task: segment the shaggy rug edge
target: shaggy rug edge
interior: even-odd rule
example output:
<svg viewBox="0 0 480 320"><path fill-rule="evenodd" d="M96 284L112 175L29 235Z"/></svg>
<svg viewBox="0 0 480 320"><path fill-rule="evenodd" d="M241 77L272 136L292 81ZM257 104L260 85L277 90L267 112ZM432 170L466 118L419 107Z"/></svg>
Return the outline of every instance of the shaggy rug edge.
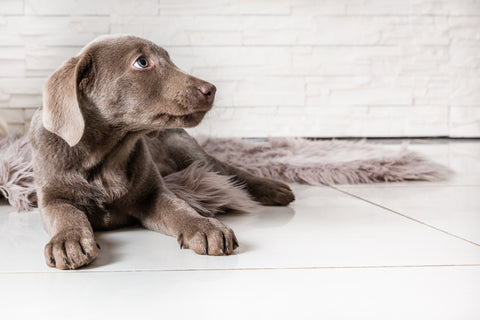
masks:
<svg viewBox="0 0 480 320"><path fill-rule="evenodd" d="M245 170L253 174L286 182L314 185L345 184L366 184L382 182L421 181L435 182L447 180L454 174L453 170L441 164L431 160L419 152L408 150L408 144L403 144L394 150L388 150L379 144L369 143L364 139L357 141L330 139L332 140L313 140L302 138L269 138L266 142L252 143L240 138L215 138L204 136L195 137L204 150L223 161ZM347 149L350 156L356 152L370 154L362 159L356 159L338 162L324 159L314 150L319 147L333 153ZM293 159L295 154L308 154L310 158L320 158L317 163L307 163L302 159L296 163ZM275 157L275 161L259 163L259 153L269 157ZM247 158L241 158L245 154L250 155L256 161L251 161ZM281 155L277 150L284 150ZM295 149L295 153L289 151Z"/></svg>
<svg viewBox="0 0 480 320"><path fill-rule="evenodd" d="M33 175L31 153L27 136L8 136L0 140L0 195L7 199L10 204L18 211L28 211L36 205L36 196Z"/></svg>

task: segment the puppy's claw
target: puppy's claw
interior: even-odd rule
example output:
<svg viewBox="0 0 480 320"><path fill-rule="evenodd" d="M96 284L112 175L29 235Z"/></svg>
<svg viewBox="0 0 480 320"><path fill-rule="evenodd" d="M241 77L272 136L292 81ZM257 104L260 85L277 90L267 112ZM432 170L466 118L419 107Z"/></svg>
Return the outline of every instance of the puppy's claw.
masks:
<svg viewBox="0 0 480 320"><path fill-rule="evenodd" d="M204 247L203 250L204 254L207 254L207 248Z"/></svg>
<svg viewBox="0 0 480 320"><path fill-rule="evenodd" d="M63 262L66 264L68 264L67 259L65 258L63 258Z"/></svg>
<svg viewBox="0 0 480 320"><path fill-rule="evenodd" d="M70 258L71 262L74 263L75 263L73 258Z"/></svg>
<svg viewBox="0 0 480 320"><path fill-rule="evenodd" d="M220 249L221 254L224 254L224 250L222 249ZM227 248L227 250L228 250L228 249Z"/></svg>
<svg viewBox="0 0 480 320"><path fill-rule="evenodd" d="M88 252L86 253L84 253L87 258L90 258L90 256Z"/></svg>
<svg viewBox="0 0 480 320"><path fill-rule="evenodd" d="M54 264L54 260L53 257L50 257L49 260L50 264L54 265L52 264Z"/></svg>
<svg viewBox="0 0 480 320"><path fill-rule="evenodd" d="M180 246L180 249L183 249L184 247L183 234L181 234L179 235L177 240Z"/></svg>
<svg viewBox="0 0 480 320"><path fill-rule="evenodd" d="M101 250L101 248L99 244L97 242L96 245L99 250Z"/></svg>

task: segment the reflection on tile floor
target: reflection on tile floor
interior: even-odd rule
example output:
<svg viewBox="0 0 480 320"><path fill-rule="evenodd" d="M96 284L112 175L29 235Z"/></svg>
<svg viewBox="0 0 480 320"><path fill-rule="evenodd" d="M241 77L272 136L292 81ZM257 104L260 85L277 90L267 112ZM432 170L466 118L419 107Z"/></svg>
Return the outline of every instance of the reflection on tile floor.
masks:
<svg viewBox="0 0 480 320"><path fill-rule="evenodd" d="M236 254L228 257L199 256L187 250L180 250L174 238L135 228L96 234L103 252L92 266L78 271L60 271L47 268L43 261L43 246L49 240L42 228L38 212L15 213L10 206L0 205L0 319L64 318L80 319L92 314L100 315L108 313L112 319L151 318L211 318L227 317L231 319L259 318L268 319L296 318L301 319L480 319L480 228L480 142L444 141L440 143L422 140L410 142L410 148L453 168L457 173L449 181L432 183L428 182L324 186L293 186L298 199L288 208L267 207L257 213L224 215L219 218L233 228L241 244ZM401 141L378 141L394 149ZM29 302L29 308L21 308L25 301Z"/></svg>

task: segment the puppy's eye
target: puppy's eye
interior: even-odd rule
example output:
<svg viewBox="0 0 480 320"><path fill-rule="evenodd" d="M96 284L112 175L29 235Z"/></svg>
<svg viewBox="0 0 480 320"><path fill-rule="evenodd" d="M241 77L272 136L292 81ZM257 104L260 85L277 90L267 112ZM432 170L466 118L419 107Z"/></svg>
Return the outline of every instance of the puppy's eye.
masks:
<svg viewBox="0 0 480 320"><path fill-rule="evenodd" d="M147 59L143 57L141 57L137 59L133 65L135 68L140 69L144 69L148 67L149 65L149 63Z"/></svg>

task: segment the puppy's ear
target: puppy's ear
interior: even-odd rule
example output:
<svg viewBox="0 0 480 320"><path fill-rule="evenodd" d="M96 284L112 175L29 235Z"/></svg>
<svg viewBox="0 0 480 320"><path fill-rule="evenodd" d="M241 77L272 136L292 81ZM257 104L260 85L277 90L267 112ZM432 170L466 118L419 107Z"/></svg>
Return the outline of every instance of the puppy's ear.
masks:
<svg viewBox="0 0 480 320"><path fill-rule="evenodd" d="M94 72L93 60L90 54L86 53L79 57L74 57L65 62L47 81L44 88L43 95L43 104L42 121L45 128L49 131L59 136L63 139L72 147L78 143L83 135L85 124L81 110L79 105L78 96L93 80Z"/></svg>

